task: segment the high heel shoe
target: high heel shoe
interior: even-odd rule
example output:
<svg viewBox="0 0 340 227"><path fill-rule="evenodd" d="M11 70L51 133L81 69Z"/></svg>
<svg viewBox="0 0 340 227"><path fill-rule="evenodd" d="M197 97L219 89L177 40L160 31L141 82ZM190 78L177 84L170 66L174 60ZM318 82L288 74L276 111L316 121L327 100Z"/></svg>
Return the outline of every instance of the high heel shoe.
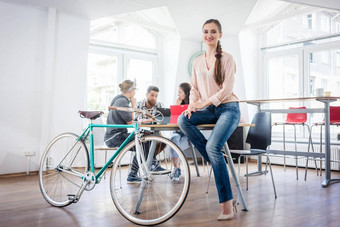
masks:
<svg viewBox="0 0 340 227"><path fill-rule="evenodd" d="M236 200L233 200L232 203L232 213L227 215L222 213L218 216L218 221L229 220L233 218L234 217L234 213L235 213L239 212L237 210L237 204Z"/></svg>

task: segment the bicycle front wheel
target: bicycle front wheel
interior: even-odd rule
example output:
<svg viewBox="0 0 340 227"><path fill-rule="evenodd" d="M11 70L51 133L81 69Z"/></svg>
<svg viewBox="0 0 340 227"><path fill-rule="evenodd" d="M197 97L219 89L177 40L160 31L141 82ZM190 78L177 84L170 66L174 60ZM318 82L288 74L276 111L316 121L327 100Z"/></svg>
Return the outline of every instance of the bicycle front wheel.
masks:
<svg viewBox="0 0 340 227"><path fill-rule="evenodd" d="M135 140L125 147L116 158L111 172L110 183L110 190L113 201L119 212L127 219L135 224L144 225L155 225L166 221L175 215L179 210L185 201L189 191L190 183L190 171L189 166L185 157L181 150L174 143L167 139L159 136L147 136L141 139L140 144L142 149L141 153L146 159L150 148L156 147L156 152L157 156L154 159L152 169L156 163L159 172L155 171L151 176L151 179L142 179L142 182L138 182L138 178L143 176L136 177L135 181L128 181L129 174L136 172L135 164L133 164L135 157ZM180 177L177 170L176 180L173 176L175 171L174 164L174 157L180 168Z"/></svg>
<svg viewBox="0 0 340 227"><path fill-rule="evenodd" d="M78 136L72 133L63 133L51 141L47 147L41 159L39 171L39 177L40 189L45 200L53 206L61 207L66 206L74 201L70 198L76 194L80 188L83 182L82 178L89 169L89 161L87 148L82 140L78 140Z"/></svg>

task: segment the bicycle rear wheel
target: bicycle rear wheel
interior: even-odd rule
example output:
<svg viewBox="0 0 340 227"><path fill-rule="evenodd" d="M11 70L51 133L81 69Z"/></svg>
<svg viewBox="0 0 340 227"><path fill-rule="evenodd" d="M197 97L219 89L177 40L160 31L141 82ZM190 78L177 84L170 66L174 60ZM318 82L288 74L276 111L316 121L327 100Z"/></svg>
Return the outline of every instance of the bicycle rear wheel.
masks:
<svg viewBox="0 0 340 227"><path fill-rule="evenodd" d="M159 136L146 136L139 141L146 161L146 154L150 147L162 148L167 147L157 155L158 165L165 169L173 170L169 149L172 148L180 163L181 174L180 178L175 180L170 177L171 173L151 175L152 180L143 179L141 183L132 184L127 182L128 175L131 171L133 161L135 153L135 140L127 145L119 154L114 162L110 179L110 189L112 198L115 205L121 214L127 219L135 224L144 225L155 225L166 221L175 215L179 210L185 201L189 191L190 183L190 170L186 158L182 152L174 143L167 139ZM141 205L137 205L139 201ZM153 143L158 145L151 145Z"/></svg>
<svg viewBox="0 0 340 227"><path fill-rule="evenodd" d="M89 170L89 161L87 148L82 140L78 140L78 136L72 133L63 133L51 141L47 147L41 159L39 171L39 177L40 189L45 200L53 206L61 207L66 206L73 202L73 200L69 198L77 193L83 182L82 176L84 176L85 172Z"/></svg>

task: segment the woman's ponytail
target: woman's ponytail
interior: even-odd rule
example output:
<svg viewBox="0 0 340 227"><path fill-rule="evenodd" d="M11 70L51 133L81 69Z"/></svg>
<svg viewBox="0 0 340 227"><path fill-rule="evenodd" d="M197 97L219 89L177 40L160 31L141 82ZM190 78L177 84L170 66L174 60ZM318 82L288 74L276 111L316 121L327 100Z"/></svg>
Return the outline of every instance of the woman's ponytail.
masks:
<svg viewBox="0 0 340 227"><path fill-rule="evenodd" d="M220 41L218 41L216 49L216 54L215 56L216 58L214 72L214 78L217 84L220 85L223 83L224 79L225 79L223 74L222 73L222 67L221 63L222 53L222 49L220 43Z"/></svg>

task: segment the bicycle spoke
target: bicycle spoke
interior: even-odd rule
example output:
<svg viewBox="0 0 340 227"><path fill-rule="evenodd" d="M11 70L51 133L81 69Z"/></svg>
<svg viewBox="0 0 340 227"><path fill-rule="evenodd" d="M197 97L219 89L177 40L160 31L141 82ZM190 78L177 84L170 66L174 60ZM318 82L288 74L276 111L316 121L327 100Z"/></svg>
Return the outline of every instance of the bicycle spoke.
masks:
<svg viewBox="0 0 340 227"><path fill-rule="evenodd" d="M58 165L60 165L65 159L73 149L76 145L78 142L77 140L74 144L64 157L60 162Z"/></svg>
<svg viewBox="0 0 340 227"><path fill-rule="evenodd" d="M171 179L168 174L158 175L149 175L153 180L147 181L143 192L141 189L127 184L121 184L120 176L117 171L121 171L122 178L127 177L130 171L129 168L118 170L121 160L131 160L129 167L132 161L128 153L131 148L135 147L135 141L126 146L117 157L117 159L114 163L111 175L111 187L115 190L111 190L113 200L118 210L129 220L140 225L154 225L162 223L172 217L179 209L185 200L188 192L188 186L190 183L190 174L187 162L184 156L176 145L164 138L155 136L149 136L141 139L141 152L145 158L142 158L141 168L143 168L143 173L150 172L149 168L143 160L150 159L150 154L143 154L150 149L150 144L155 143L164 144L168 147L172 148L178 155L181 161L182 177L178 182ZM160 167L169 166L166 162L170 162L168 156L163 158L157 157ZM143 178L143 182L139 184L139 188L146 181ZM119 185L122 185L122 189L118 191ZM136 208L139 213L140 214L135 214Z"/></svg>
<svg viewBox="0 0 340 227"><path fill-rule="evenodd" d="M82 140L77 141L78 137L77 135L70 133L65 133L56 137L48 146L43 155L39 171L40 187L43 195L46 201L55 206L60 206L58 207L66 206L72 203L68 195L75 195L82 186L82 178L88 169L88 155L86 146Z"/></svg>
<svg viewBox="0 0 340 227"><path fill-rule="evenodd" d="M80 150L81 150L81 147L79 147L78 152L77 150L76 154L73 159L69 165L69 166L73 166L72 165L74 161L78 155Z"/></svg>
<svg viewBox="0 0 340 227"><path fill-rule="evenodd" d="M78 185L65 176L61 173L60 174L61 176L69 182L74 185L80 188L81 186L82 185Z"/></svg>

